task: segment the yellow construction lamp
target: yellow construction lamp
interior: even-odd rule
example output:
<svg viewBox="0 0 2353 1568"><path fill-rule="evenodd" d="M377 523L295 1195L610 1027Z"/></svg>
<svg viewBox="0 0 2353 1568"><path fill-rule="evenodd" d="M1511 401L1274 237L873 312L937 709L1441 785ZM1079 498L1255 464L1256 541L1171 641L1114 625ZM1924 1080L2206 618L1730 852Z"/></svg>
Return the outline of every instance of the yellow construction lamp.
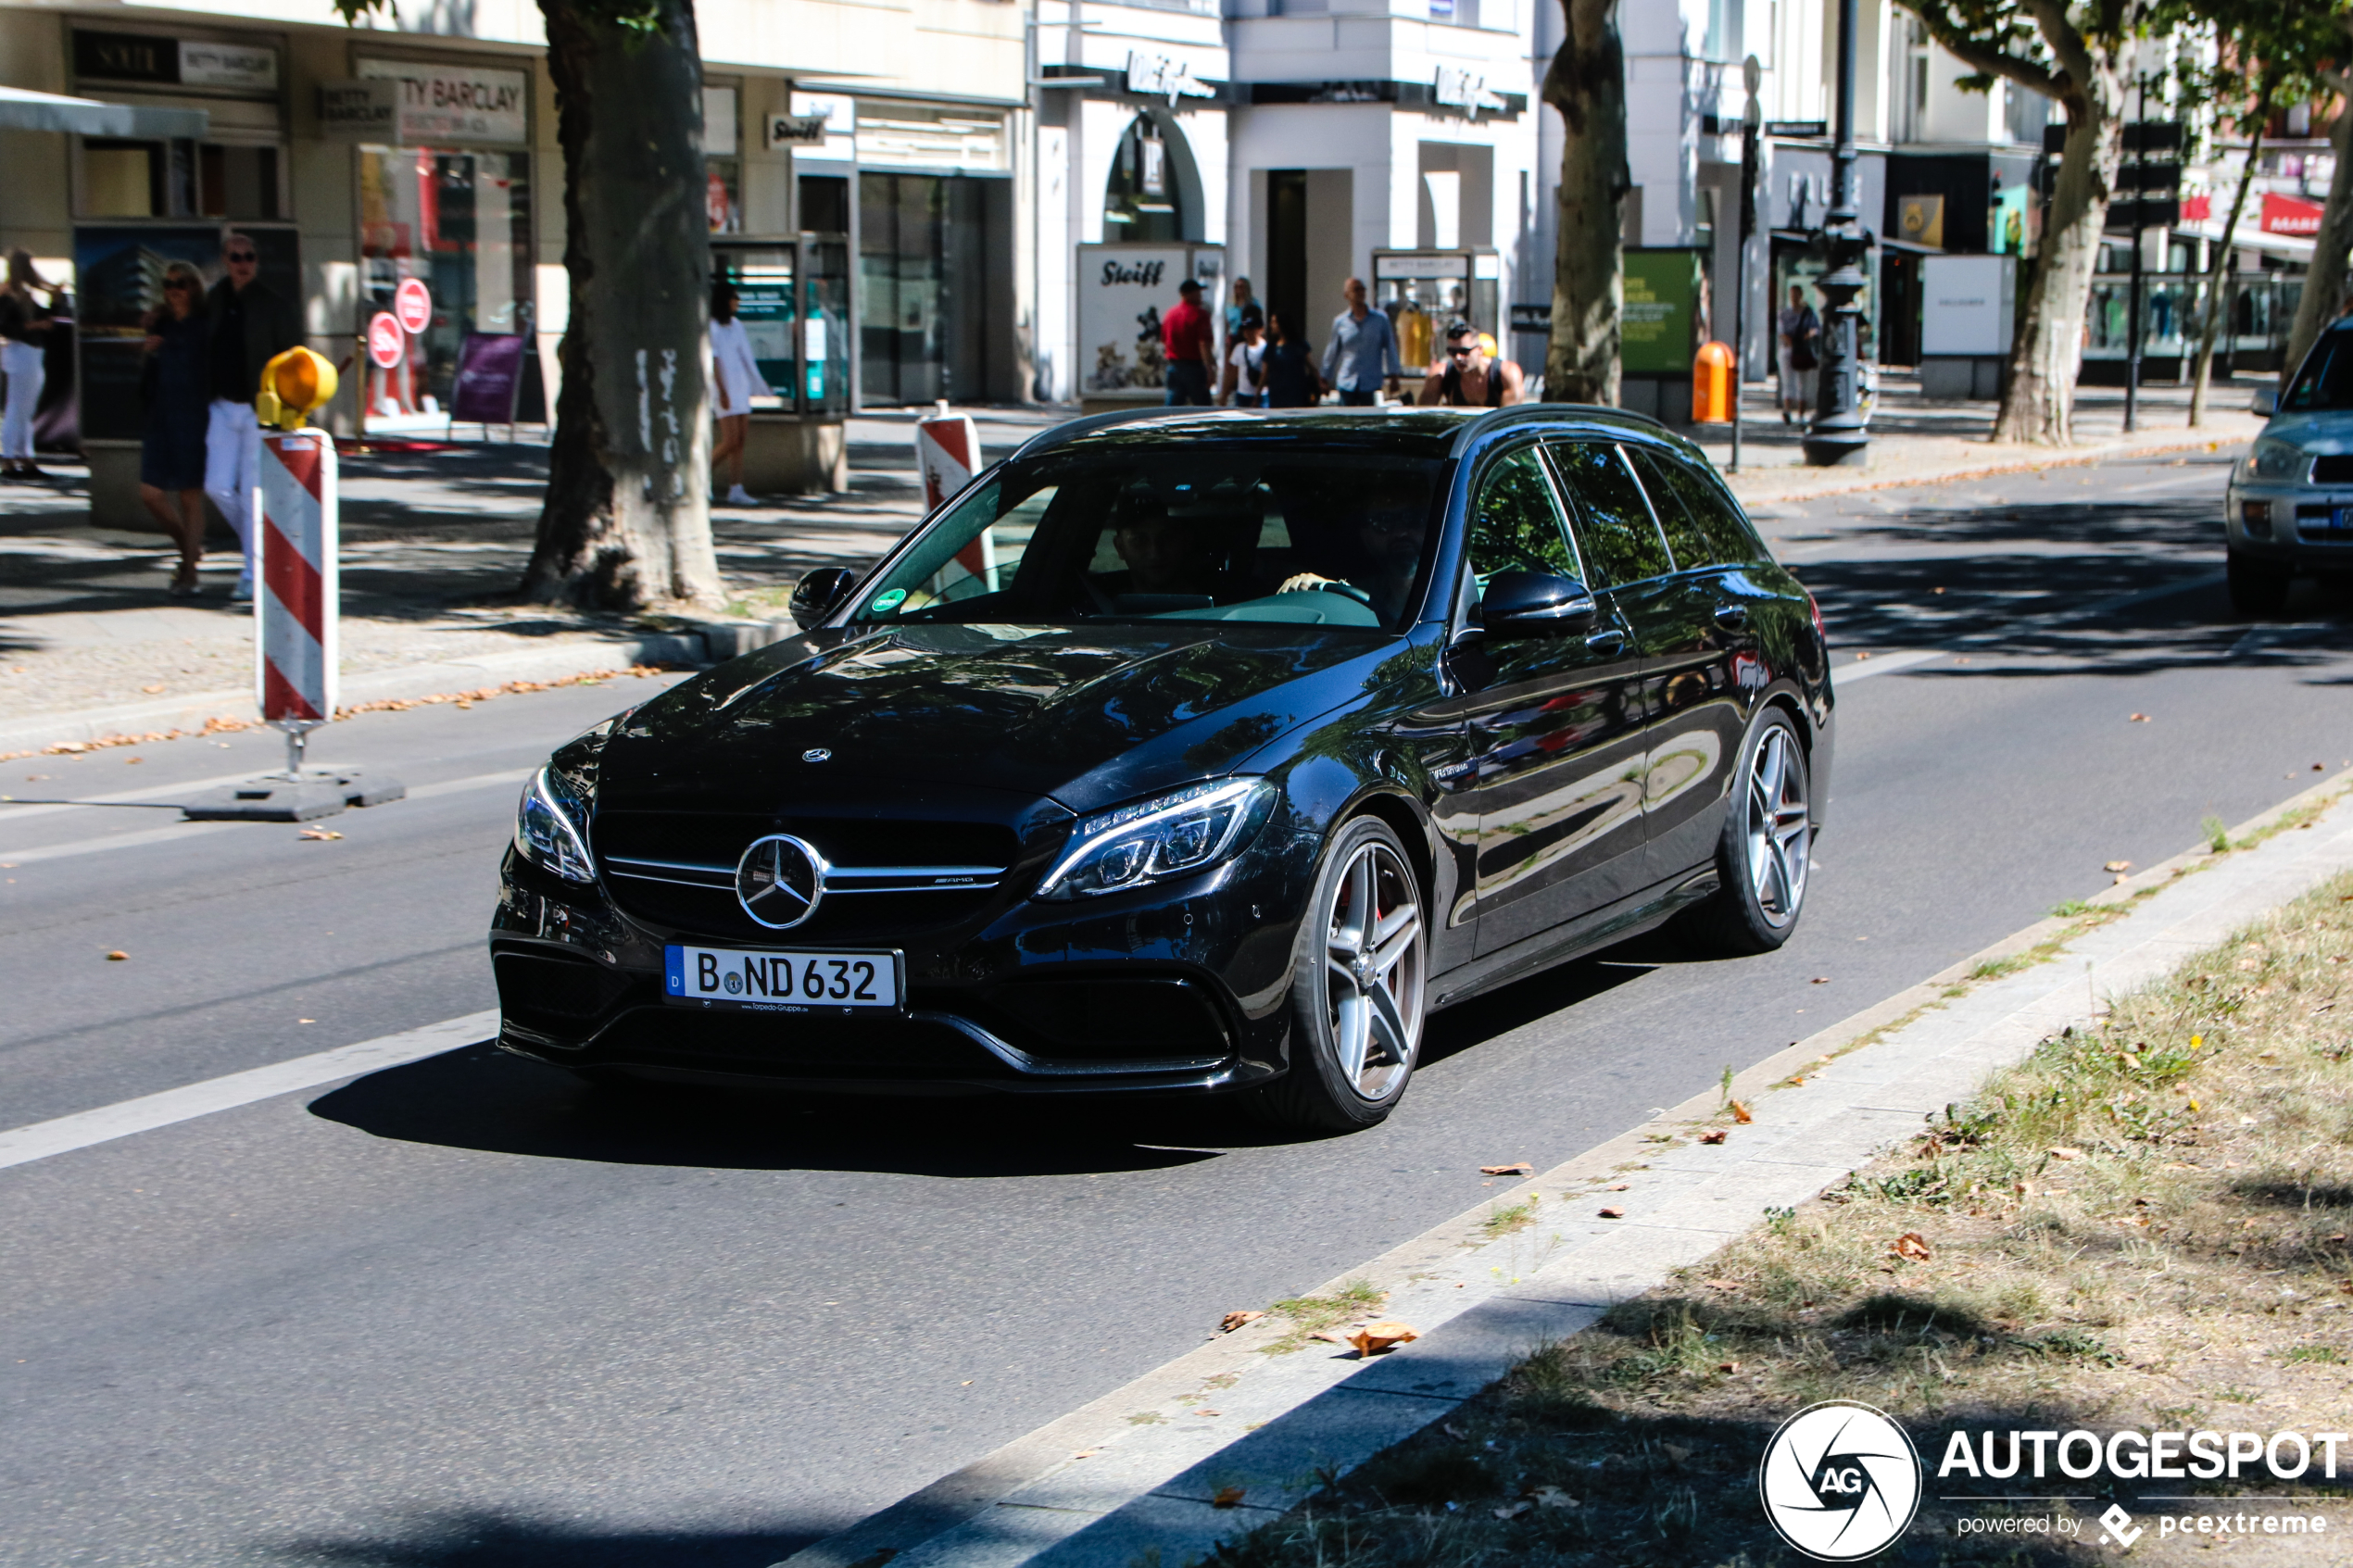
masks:
<svg viewBox="0 0 2353 1568"><path fill-rule="evenodd" d="M264 368L255 406L259 423L265 427L288 431L302 429L308 415L333 399L338 387L338 375L332 362L307 347L294 347L271 358Z"/></svg>

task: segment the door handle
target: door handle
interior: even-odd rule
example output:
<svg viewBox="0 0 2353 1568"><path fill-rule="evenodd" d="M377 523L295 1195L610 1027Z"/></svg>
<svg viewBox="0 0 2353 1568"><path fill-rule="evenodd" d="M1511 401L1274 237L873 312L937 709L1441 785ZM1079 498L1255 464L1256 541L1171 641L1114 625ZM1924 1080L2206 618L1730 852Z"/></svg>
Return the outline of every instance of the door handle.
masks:
<svg viewBox="0 0 2353 1568"><path fill-rule="evenodd" d="M1749 611L1746 606L1739 603L1731 603L1718 608L1713 613L1713 621L1723 630L1734 632L1746 629L1749 621Z"/></svg>
<svg viewBox="0 0 2353 1568"><path fill-rule="evenodd" d="M1600 654L1612 655L1622 651L1628 640L1625 633L1615 628L1606 628L1590 633L1585 640L1586 646L1591 650Z"/></svg>

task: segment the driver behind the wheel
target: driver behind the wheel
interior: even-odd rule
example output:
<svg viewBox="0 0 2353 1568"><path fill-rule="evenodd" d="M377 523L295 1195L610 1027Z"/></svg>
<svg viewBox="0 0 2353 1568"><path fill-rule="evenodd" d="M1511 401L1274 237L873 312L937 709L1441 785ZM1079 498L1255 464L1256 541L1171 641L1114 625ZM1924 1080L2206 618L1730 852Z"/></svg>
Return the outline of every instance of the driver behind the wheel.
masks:
<svg viewBox="0 0 2353 1568"><path fill-rule="evenodd" d="M1171 517L1162 500L1147 493L1131 491L1121 498L1119 519L1113 533L1112 546L1126 567L1125 581L1106 584L1113 592L1158 596L1214 596L1219 572L1207 536L1203 530Z"/></svg>
<svg viewBox="0 0 2353 1568"><path fill-rule="evenodd" d="M1306 591L1340 581L1364 592L1384 625L1394 625L1407 609L1416 587L1427 533L1426 509L1417 495L1362 496L1350 506L1361 514L1355 535L1366 559L1366 567L1343 581L1311 571L1297 573L1282 582L1277 593Z"/></svg>

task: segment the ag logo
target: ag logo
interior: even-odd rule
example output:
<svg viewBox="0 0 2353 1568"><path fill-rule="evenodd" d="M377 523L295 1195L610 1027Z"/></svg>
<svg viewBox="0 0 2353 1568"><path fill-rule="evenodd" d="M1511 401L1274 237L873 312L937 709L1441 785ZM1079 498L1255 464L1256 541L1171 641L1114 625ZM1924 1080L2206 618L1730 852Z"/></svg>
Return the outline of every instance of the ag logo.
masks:
<svg viewBox="0 0 2353 1568"><path fill-rule="evenodd" d="M1769 1442L1760 1472L1760 1495L1767 1516L1780 1535L1803 1555L1823 1562L1849 1562L1869 1557L1898 1537L1911 1523L1920 1498L1922 1470L1916 1451L1903 1429L1879 1410L1856 1402L1833 1399L1809 1407L1786 1421Z"/></svg>

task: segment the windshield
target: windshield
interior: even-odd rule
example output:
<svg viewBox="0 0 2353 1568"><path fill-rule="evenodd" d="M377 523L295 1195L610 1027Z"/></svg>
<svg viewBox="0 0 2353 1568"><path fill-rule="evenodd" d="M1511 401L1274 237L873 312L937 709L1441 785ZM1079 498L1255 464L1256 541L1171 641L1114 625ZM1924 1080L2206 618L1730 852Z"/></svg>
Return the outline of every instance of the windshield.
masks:
<svg viewBox="0 0 2353 1568"><path fill-rule="evenodd" d="M884 574L866 585L851 621L864 624L918 621L1062 623L1110 620L1253 621L1400 631L1418 608L1434 539L1441 461L1358 452L1290 453L1202 444L1119 452L1066 453L1004 466L950 508Z"/></svg>
<svg viewBox="0 0 2353 1568"><path fill-rule="evenodd" d="M2334 332L2328 333L2309 355L2279 407L2296 411L2323 411L2353 409L2353 332Z"/></svg>

